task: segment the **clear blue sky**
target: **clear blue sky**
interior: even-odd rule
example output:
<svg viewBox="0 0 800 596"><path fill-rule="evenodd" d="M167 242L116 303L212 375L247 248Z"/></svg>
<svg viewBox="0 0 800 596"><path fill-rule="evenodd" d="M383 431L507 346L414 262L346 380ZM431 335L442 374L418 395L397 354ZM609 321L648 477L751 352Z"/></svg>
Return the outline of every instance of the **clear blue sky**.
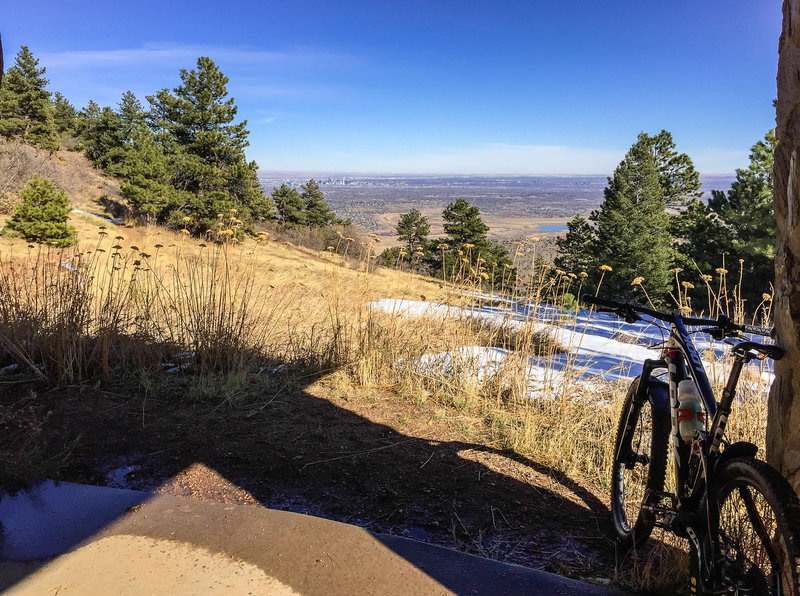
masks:
<svg viewBox="0 0 800 596"><path fill-rule="evenodd" d="M0 28L8 67L21 44L27 45L47 70L51 90L59 90L80 108L90 99L113 106L127 88L141 97L179 84L178 69L194 67L198 55L210 55L230 79L229 89L251 131L249 155L265 170L328 172L513 173L517 174L610 173L640 131L671 130L680 150L689 153L701 173L730 173L746 164L750 146L774 125L775 80L782 7L780 0L590 0L324 1L231 0L227 1L0 0Z"/></svg>

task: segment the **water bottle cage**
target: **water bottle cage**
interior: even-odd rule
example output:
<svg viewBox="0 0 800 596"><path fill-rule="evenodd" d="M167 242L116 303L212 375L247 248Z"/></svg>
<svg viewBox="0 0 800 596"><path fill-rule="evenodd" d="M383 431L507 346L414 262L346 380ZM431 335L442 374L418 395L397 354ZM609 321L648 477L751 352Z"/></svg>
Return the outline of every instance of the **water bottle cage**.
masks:
<svg viewBox="0 0 800 596"><path fill-rule="evenodd" d="M679 425L682 422L694 422L695 420L701 423L705 422L705 412L696 411L689 409L677 408L677 421ZM694 438L694 437L687 438L682 436L685 444L691 444Z"/></svg>

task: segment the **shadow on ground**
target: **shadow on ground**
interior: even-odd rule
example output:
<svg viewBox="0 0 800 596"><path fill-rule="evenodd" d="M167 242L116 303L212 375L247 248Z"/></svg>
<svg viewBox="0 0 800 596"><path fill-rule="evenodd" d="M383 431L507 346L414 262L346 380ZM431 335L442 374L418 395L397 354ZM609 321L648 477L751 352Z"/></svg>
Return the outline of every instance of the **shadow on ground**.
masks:
<svg viewBox="0 0 800 596"><path fill-rule="evenodd" d="M168 392L162 386L159 398L145 397L141 390L127 386L96 388L89 385L49 391L20 379L0 386L0 407L17 403L21 392L34 390L39 409L51 411L45 426L43 452L61 449L79 437L57 477L62 480L153 491L214 501L250 503L323 517L363 527L374 532L406 537L561 574L585 578L607 577L614 564L608 533L608 509L594 492L543 464L477 443L450 440L437 425L432 406L414 406L390 393L365 396L342 395L324 382L292 388L278 376L265 382L258 380L236 404L191 400L184 395L192 383L189 375L171 378ZM384 403L395 399L407 416L420 421L413 433L401 432L381 416L395 410ZM254 390L263 390L255 400Z"/></svg>

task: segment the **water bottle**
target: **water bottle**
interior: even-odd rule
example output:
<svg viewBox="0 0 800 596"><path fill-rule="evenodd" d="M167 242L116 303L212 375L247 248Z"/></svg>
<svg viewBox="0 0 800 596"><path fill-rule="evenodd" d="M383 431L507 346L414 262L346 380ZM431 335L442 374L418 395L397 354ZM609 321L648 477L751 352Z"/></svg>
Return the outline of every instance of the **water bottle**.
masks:
<svg viewBox="0 0 800 596"><path fill-rule="evenodd" d="M696 431L704 429L704 424L705 418L702 401L698 390L693 380L689 379L684 379L678 385L678 403L677 416L680 436L686 444L691 443L695 437Z"/></svg>

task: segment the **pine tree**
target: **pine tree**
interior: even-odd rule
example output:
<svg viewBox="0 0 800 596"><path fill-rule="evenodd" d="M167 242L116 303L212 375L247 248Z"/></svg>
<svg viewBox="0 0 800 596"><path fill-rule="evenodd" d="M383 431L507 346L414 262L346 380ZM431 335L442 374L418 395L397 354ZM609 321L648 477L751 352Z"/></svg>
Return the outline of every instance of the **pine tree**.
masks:
<svg viewBox="0 0 800 596"><path fill-rule="evenodd" d="M466 270L471 273L483 275L483 282L499 284L507 277L506 265L510 266L512 262L505 248L488 240L487 233L489 228L481 219L479 209L463 199L457 199L443 210L444 229L449 238L430 241L426 247L426 263L431 271L442 272L451 272L459 268L459 259L468 258L470 262ZM447 245L448 250L442 250L437 247ZM459 249L464 254L458 255Z"/></svg>
<svg viewBox="0 0 800 596"><path fill-rule="evenodd" d="M296 189L292 189L286 184L282 184L280 188L274 188L272 195L272 200L277 210L279 220L286 225L292 226L297 225L306 225L308 222L305 211L305 204L301 196Z"/></svg>
<svg viewBox="0 0 800 596"><path fill-rule="evenodd" d="M662 190L664 202L669 206L682 205L691 200L698 199L702 196L701 186L698 173L695 169L691 159L686 153L677 153L671 133L662 129L657 135L653 136L642 133L637 141L647 146L652 155L656 169L658 173L659 185Z"/></svg>
<svg viewBox="0 0 800 596"><path fill-rule="evenodd" d="M86 155L96 166L113 175L118 174L116 167L123 159L123 123L119 115L110 107L106 106L101 111L96 120L92 122L92 126L86 128L83 136Z"/></svg>
<svg viewBox="0 0 800 596"><path fill-rule="evenodd" d="M50 92L45 89L49 81L44 78L45 68L38 68L38 61L26 46L22 46L17 55L15 64L8 70L3 78L0 90L0 135L10 138L16 138L49 151L58 150L60 143L53 116L53 109L50 99Z"/></svg>
<svg viewBox="0 0 800 596"><path fill-rule="evenodd" d="M613 268L613 275L606 276L603 283L604 292L620 298L627 298L633 295L631 283L636 277L642 277L650 295L659 299L665 298L671 286L670 270L673 260L668 216L665 209L664 195L649 138L643 132L615 170L604 191L604 200L599 211L594 211L589 219L596 224L595 253L601 265L607 265Z"/></svg>
<svg viewBox="0 0 800 596"><path fill-rule="evenodd" d="M56 188L52 182L36 174L20 192L19 196L22 201L15 213L6 223L7 228L18 233L23 237L29 240L51 244L63 247L75 244L76 236L74 228L67 224L70 208L70 201L66 192Z"/></svg>
<svg viewBox="0 0 800 596"><path fill-rule="evenodd" d="M444 228L445 232L455 245L463 245L467 243L478 246L486 243L486 233L489 228L481 219L479 209L471 205L465 199L458 199L454 202L449 204L443 212Z"/></svg>
<svg viewBox="0 0 800 596"><path fill-rule="evenodd" d="M53 107L54 123L58 133L73 136L76 134L77 128L78 110L59 92L53 93Z"/></svg>
<svg viewBox="0 0 800 596"><path fill-rule="evenodd" d="M325 200L322 192L314 179L310 179L306 184L301 187L302 190L301 197L304 201L307 224L312 226L319 227L329 226L336 222L336 216Z"/></svg>
<svg viewBox="0 0 800 596"><path fill-rule="evenodd" d="M416 209L412 208L408 213L401 214L396 229L398 238L406 243L409 251L413 251L416 247L424 244L427 240L430 230L428 218L424 216Z"/></svg>
<svg viewBox="0 0 800 596"><path fill-rule="evenodd" d="M774 278L775 239L777 231L773 199L773 164L776 141L775 131L771 130L751 148L750 163L746 169L736 169L736 178L727 193L717 190L712 191L712 197L705 208L696 207L694 212L688 210L681 217L684 228L680 230L686 240L679 248L683 254L696 260L700 267L707 267L703 272L712 271L721 265L722 254L726 254L726 265L729 269L739 259L743 259L742 294L754 307L761 299L761 294L767 291Z"/></svg>
<svg viewBox="0 0 800 596"><path fill-rule="evenodd" d="M118 113L120 121L122 144L130 144L138 135L149 132L146 120L147 115L142 105L134 94L130 90L123 93L118 106Z"/></svg>
<svg viewBox="0 0 800 596"><path fill-rule="evenodd" d="M200 57L194 70L180 70L182 84L171 91L164 89L147 98L151 105L150 118L159 142L164 145L166 151L180 157L176 166L174 184L177 188L193 193L195 197L182 213L194 218L197 232L202 232L216 224L216 211L237 208L241 219L248 220L265 212L268 205L257 177L255 163L246 161L244 150L248 145L246 122L233 123L238 110L232 98L228 98L227 78L209 57Z"/></svg>
<svg viewBox="0 0 800 596"><path fill-rule="evenodd" d="M189 203L192 197L191 193L176 189L172 183L175 167L173 162L149 130L144 130L134 136L126 149L124 158L117 170L123 181L120 187L121 193L129 202L133 211L140 219L152 223L167 224L172 214L180 211L181 207Z"/></svg>
<svg viewBox="0 0 800 596"><path fill-rule="evenodd" d="M573 273L588 272L596 270L597 264L594 252L594 246L596 239L595 231L584 217L577 215L567 224L567 235L557 238L556 243L559 256L555 258L554 264L558 268Z"/></svg>

